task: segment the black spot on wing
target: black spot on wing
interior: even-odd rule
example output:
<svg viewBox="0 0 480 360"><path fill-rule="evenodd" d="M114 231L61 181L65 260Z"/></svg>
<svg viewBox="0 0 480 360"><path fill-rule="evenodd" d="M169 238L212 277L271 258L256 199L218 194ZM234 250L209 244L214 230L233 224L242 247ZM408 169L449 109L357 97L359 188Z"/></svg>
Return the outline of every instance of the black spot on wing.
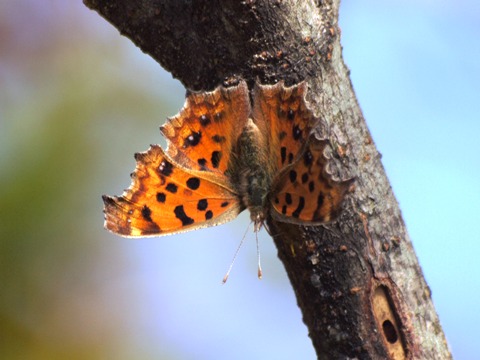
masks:
<svg viewBox="0 0 480 360"><path fill-rule="evenodd" d="M292 198L290 193L286 193L285 196L285 202L288 204L286 205L291 205L292 203Z"/></svg>
<svg viewBox="0 0 480 360"><path fill-rule="evenodd" d="M182 226L186 226L194 223L194 221L192 218L188 217L184 210L184 209L183 205L179 205L175 207L174 212L176 217L182 222Z"/></svg>
<svg viewBox="0 0 480 360"><path fill-rule="evenodd" d="M298 141L302 136L302 131L299 127L298 125L294 125L292 131L292 135L294 139L294 140Z"/></svg>
<svg viewBox="0 0 480 360"><path fill-rule="evenodd" d="M281 160L282 164L284 164L286 159L287 151L286 147L281 147L280 151L281 153Z"/></svg>
<svg viewBox="0 0 480 360"><path fill-rule="evenodd" d="M186 183L187 187L192 190L196 190L199 188L200 184L200 179L196 177L192 177L188 179Z"/></svg>
<svg viewBox="0 0 480 360"><path fill-rule="evenodd" d="M199 119L201 125L205 127L206 126L210 124L211 122L210 118L206 115L201 115Z"/></svg>
<svg viewBox="0 0 480 360"><path fill-rule="evenodd" d="M196 146L200 142L202 134L200 133L202 132L192 132L190 135L185 138L184 147L192 146Z"/></svg>
<svg viewBox="0 0 480 360"><path fill-rule="evenodd" d="M293 157L294 157L293 153L289 153L288 156L288 162L290 165L293 161Z"/></svg>
<svg viewBox="0 0 480 360"><path fill-rule="evenodd" d="M303 157L305 166L310 166L313 162L313 156L309 149L308 148L305 152Z"/></svg>
<svg viewBox="0 0 480 360"><path fill-rule="evenodd" d="M303 173L305 174L302 174L301 180L302 184L305 184L307 181L308 183L309 177L308 173Z"/></svg>
<svg viewBox="0 0 480 360"><path fill-rule="evenodd" d="M208 203L207 199L202 199L198 201L197 205L197 209L201 211L205 211L208 207Z"/></svg>
<svg viewBox="0 0 480 360"><path fill-rule="evenodd" d="M156 198L158 202L163 203L165 202L166 198L166 194L162 192L158 192L156 195Z"/></svg>
<svg viewBox="0 0 480 360"><path fill-rule="evenodd" d="M296 180L297 176L297 172L295 170L291 170L289 173L289 178L291 183L294 183Z"/></svg>
<svg viewBox="0 0 480 360"><path fill-rule="evenodd" d="M290 108L287 114L287 119L291 121L293 120L295 116L295 112L291 109Z"/></svg>
<svg viewBox="0 0 480 360"><path fill-rule="evenodd" d="M213 216L213 212L210 210L208 210L205 214L205 219L208 220L212 218Z"/></svg>
<svg viewBox="0 0 480 360"><path fill-rule="evenodd" d="M299 199L299 203L295 211L292 213L292 217L298 218L303 210L305 205L305 200L303 196L300 196Z"/></svg>
<svg viewBox="0 0 480 360"><path fill-rule="evenodd" d="M285 215L286 215L287 211L287 206L285 205L283 206L282 207L282 214Z"/></svg>
<svg viewBox="0 0 480 360"><path fill-rule="evenodd" d="M313 192L315 188L315 183L312 181L310 181L308 185L309 191L309 192Z"/></svg>
<svg viewBox="0 0 480 360"><path fill-rule="evenodd" d="M151 217L151 209L146 205L145 204L141 210L141 214L144 220L149 221L147 222L151 222L153 221Z"/></svg>
<svg viewBox="0 0 480 360"><path fill-rule="evenodd" d="M321 193L320 193L317 198L317 204L316 209L313 216L312 221L316 221L323 220L323 217L320 217L319 213L321 208L322 208L324 201L324 195Z"/></svg>
<svg viewBox="0 0 480 360"><path fill-rule="evenodd" d="M206 170L206 166L207 160L203 158L201 158L197 160L197 162L201 168L201 170Z"/></svg>
<svg viewBox="0 0 480 360"><path fill-rule="evenodd" d="M223 201L225 202L222 202L220 206L223 207L225 207L229 205L229 202L227 201Z"/></svg>
<svg viewBox="0 0 480 360"><path fill-rule="evenodd" d="M172 183L168 183L165 189L171 193L176 193L178 189L177 185L176 185Z"/></svg>
<svg viewBox="0 0 480 360"><path fill-rule="evenodd" d="M214 168L218 168L222 156L222 152L220 151L213 151L211 157L211 161L212 165Z"/></svg>
<svg viewBox="0 0 480 360"><path fill-rule="evenodd" d="M160 164L158 168L159 173L165 176L170 176L173 170L173 167L171 163L165 160L163 160Z"/></svg>

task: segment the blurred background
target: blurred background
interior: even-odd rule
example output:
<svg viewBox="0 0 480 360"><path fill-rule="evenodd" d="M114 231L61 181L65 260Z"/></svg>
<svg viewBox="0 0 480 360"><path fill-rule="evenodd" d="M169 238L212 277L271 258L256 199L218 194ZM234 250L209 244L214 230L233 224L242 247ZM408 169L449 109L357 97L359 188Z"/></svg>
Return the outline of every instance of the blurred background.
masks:
<svg viewBox="0 0 480 360"><path fill-rule="evenodd" d="M249 220L246 213L230 224L177 236L140 240L126 240L103 231L102 194L120 194L130 183L129 173L135 168L133 154L162 141L158 128L168 116L176 114L183 104L185 91L179 83L103 19L77 1L51 0L6 0L0 4L0 359L314 359L315 355L293 293L270 238L262 231L260 240L265 279L257 281L254 234L250 234L226 286L219 285ZM479 221L480 187L480 3L474 0L452 1L343 1L340 20L344 53L360 103L398 199L455 359L471 359L478 356L480 249Z"/></svg>

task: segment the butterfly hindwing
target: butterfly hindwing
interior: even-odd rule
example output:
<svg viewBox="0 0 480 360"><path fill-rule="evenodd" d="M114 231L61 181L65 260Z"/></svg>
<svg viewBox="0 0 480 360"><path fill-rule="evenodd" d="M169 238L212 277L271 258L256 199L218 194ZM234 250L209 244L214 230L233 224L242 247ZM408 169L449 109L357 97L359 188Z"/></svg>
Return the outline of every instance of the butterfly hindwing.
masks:
<svg viewBox="0 0 480 360"><path fill-rule="evenodd" d="M237 197L225 181L222 185L220 181L212 181L205 172L188 170L180 166L166 155L160 146L154 144L147 152L136 154L137 165L135 171L132 175L133 181L131 186L119 197L103 197L105 205L105 225L108 230L126 237L135 237L158 236L182 232L199 228L221 224L235 218L242 209Z"/></svg>
<svg viewBox="0 0 480 360"><path fill-rule="evenodd" d="M280 173L274 181L270 197L272 209L272 216L279 221L308 225L326 223L337 217L341 209L341 204L353 180L338 182L332 180L330 175L325 170L327 160L324 156L323 152L327 144L327 140L319 140L312 134L302 156L297 161Z"/></svg>

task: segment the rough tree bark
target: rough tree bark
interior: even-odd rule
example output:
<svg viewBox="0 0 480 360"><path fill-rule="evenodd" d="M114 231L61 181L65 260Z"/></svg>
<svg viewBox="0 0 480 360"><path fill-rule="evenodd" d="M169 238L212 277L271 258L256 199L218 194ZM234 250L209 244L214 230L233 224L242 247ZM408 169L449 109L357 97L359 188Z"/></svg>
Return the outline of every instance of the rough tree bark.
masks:
<svg viewBox="0 0 480 360"><path fill-rule="evenodd" d="M349 79L349 72L342 59L338 21L339 0L294 1L278 0L136 0L83 0L86 5L100 14L191 90L209 90L236 77L242 77L252 86L254 82L273 83L283 79L288 86L306 79L309 88L308 99L313 109L328 125L330 169L337 177L346 178L354 176L355 182L340 219L329 225L314 227L298 227L291 224L268 222L281 260L287 271L318 357L324 359L447 359L451 357L425 281L410 241L397 203L380 160L380 155L372 141Z"/></svg>

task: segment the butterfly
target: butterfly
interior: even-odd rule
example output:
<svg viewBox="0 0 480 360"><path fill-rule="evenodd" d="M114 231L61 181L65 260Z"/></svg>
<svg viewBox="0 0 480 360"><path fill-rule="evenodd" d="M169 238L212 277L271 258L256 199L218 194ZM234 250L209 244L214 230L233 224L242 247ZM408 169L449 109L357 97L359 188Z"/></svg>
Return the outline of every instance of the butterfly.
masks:
<svg viewBox="0 0 480 360"><path fill-rule="evenodd" d="M313 130L318 121L307 105L305 98L307 87L305 82L288 88L281 82L274 85L254 85L251 104L247 84L242 80L235 86L218 88L211 92L190 93L180 113L170 119L160 128L167 141L166 150L154 144L145 152L135 154L136 168L132 176L132 185L119 197L103 196L106 229L123 237L147 237L174 234L229 222L245 209L249 209L255 232L259 231L269 216L277 221L303 225L323 224L336 218L340 212L342 202L351 184L351 180L334 182L326 170L327 161L323 152L329 141L318 139Z"/></svg>

